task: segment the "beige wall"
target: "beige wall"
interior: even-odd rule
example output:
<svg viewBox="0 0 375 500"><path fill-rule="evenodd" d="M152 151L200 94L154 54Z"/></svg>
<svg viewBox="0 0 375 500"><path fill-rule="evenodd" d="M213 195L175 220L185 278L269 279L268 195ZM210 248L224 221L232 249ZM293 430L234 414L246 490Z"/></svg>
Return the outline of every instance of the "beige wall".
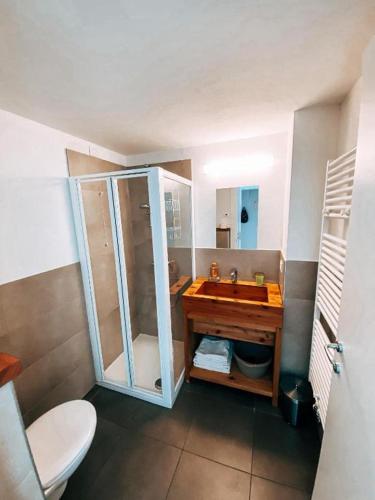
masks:
<svg viewBox="0 0 375 500"><path fill-rule="evenodd" d="M338 143L337 152L338 156L347 152L356 146L357 142L359 120L361 96L362 84L362 80L360 77L354 85L342 103L340 113L340 124L338 138Z"/></svg>
<svg viewBox="0 0 375 500"><path fill-rule="evenodd" d="M340 115L340 107L336 105L319 105L302 109L294 113L293 145L288 229L287 250L286 256L287 260L311 261L318 261L321 227L321 212L323 204L325 178L327 161L337 157L337 143Z"/></svg>
<svg viewBox="0 0 375 500"><path fill-rule="evenodd" d="M26 426L43 413L59 403L84 396L95 383L80 269L79 263L63 267L5 284L0 287L0 351L8 352L20 358L24 369L14 383Z"/></svg>
<svg viewBox="0 0 375 500"><path fill-rule="evenodd" d="M86 141L5 111L0 110L0 243L0 285L72 264L78 261L78 254L69 192L66 148L73 149L94 155L119 164L125 164L125 157Z"/></svg>
<svg viewBox="0 0 375 500"><path fill-rule="evenodd" d="M121 165L93 156L82 153L77 151L66 149L66 153L68 162L69 176L77 176L116 171L125 169L124 165Z"/></svg>
<svg viewBox="0 0 375 500"><path fill-rule="evenodd" d="M184 159L186 160L168 161L164 161L156 163L155 162L151 163L147 163L140 165L136 165L128 166L129 169L136 168L141 168L146 166L144 165L155 166L160 166L166 170L191 180L192 178L191 159ZM132 164L132 161L129 162Z"/></svg>

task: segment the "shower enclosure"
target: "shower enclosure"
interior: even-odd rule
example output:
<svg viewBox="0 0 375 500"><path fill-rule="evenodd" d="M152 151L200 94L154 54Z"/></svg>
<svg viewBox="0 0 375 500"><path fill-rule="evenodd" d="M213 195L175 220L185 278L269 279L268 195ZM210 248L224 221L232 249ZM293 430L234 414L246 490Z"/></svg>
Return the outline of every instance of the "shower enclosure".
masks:
<svg viewBox="0 0 375 500"><path fill-rule="evenodd" d="M69 178L81 265L97 384L167 407L172 406L184 379L183 319L181 295L191 282L193 274L191 182L161 168L153 167Z"/></svg>

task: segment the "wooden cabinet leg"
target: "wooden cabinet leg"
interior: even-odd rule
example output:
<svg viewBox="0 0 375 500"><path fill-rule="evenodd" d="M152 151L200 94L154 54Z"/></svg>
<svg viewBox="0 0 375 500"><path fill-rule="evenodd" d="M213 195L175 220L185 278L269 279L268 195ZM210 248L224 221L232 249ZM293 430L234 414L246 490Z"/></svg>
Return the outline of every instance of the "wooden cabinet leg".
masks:
<svg viewBox="0 0 375 500"><path fill-rule="evenodd" d="M191 338L189 324L189 320L185 315L184 318L184 347L185 369L185 381L189 383L190 383L190 372L192 360L191 359Z"/></svg>
<svg viewBox="0 0 375 500"><path fill-rule="evenodd" d="M279 386L280 371L281 357L281 342L282 330L277 328L275 335L274 355L273 378L273 383L272 406L278 406Z"/></svg>

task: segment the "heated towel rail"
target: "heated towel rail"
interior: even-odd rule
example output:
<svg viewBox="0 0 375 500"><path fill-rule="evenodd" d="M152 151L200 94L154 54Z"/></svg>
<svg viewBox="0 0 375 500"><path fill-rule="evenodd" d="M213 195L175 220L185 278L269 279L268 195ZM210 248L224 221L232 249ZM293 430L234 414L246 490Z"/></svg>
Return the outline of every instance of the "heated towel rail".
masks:
<svg viewBox="0 0 375 500"><path fill-rule="evenodd" d="M315 409L324 429L326 420L332 373L340 373L340 365L335 359L335 354L332 347L340 352L341 344L335 344L338 343L341 300L344 276L346 255L346 237L350 216L354 178L356 154L356 147L352 150L327 164L319 260L312 342L309 372L309 379L312 385L315 399Z"/></svg>

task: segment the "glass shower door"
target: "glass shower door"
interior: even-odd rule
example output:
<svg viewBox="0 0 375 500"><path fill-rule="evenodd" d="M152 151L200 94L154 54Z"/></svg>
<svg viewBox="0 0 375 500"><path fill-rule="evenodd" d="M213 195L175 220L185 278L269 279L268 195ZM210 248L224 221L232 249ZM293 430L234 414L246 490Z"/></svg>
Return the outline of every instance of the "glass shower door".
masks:
<svg viewBox="0 0 375 500"><path fill-rule="evenodd" d="M112 205L109 180L94 179L79 182L82 216L82 227L85 238L88 264L91 286L91 295L94 306L92 315L96 324L98 348L98 356L101 366L103 380L123 386L129 386L130 380L127 358L127 352L121 303L121 289L118 283L118 265L116 239L111 215Z"/></svg>
<svg viewBox="0 0 375 500"><path fill-rule="evenodd" d="M130 175L112 180L118 232L118 241L123 283L125 289L124 298L131 375L133 387L159 395L163 393L161 368L159 331L158 324L157 295L155 275L154 250L148 175L138 175L134 176Z"/></svg>
<svg viewBox="0 0 375 500"><path fill-rule="evenodd" d="M191 283L193 274L192 267L192 241L191 206L191 183L183 180L164 170L163 175L163 185L165 205L165 218L167 241L170 305L174 376L174 387L182 382L182 376L184 368L184 315L182 305L182 295Z"/></svg>

